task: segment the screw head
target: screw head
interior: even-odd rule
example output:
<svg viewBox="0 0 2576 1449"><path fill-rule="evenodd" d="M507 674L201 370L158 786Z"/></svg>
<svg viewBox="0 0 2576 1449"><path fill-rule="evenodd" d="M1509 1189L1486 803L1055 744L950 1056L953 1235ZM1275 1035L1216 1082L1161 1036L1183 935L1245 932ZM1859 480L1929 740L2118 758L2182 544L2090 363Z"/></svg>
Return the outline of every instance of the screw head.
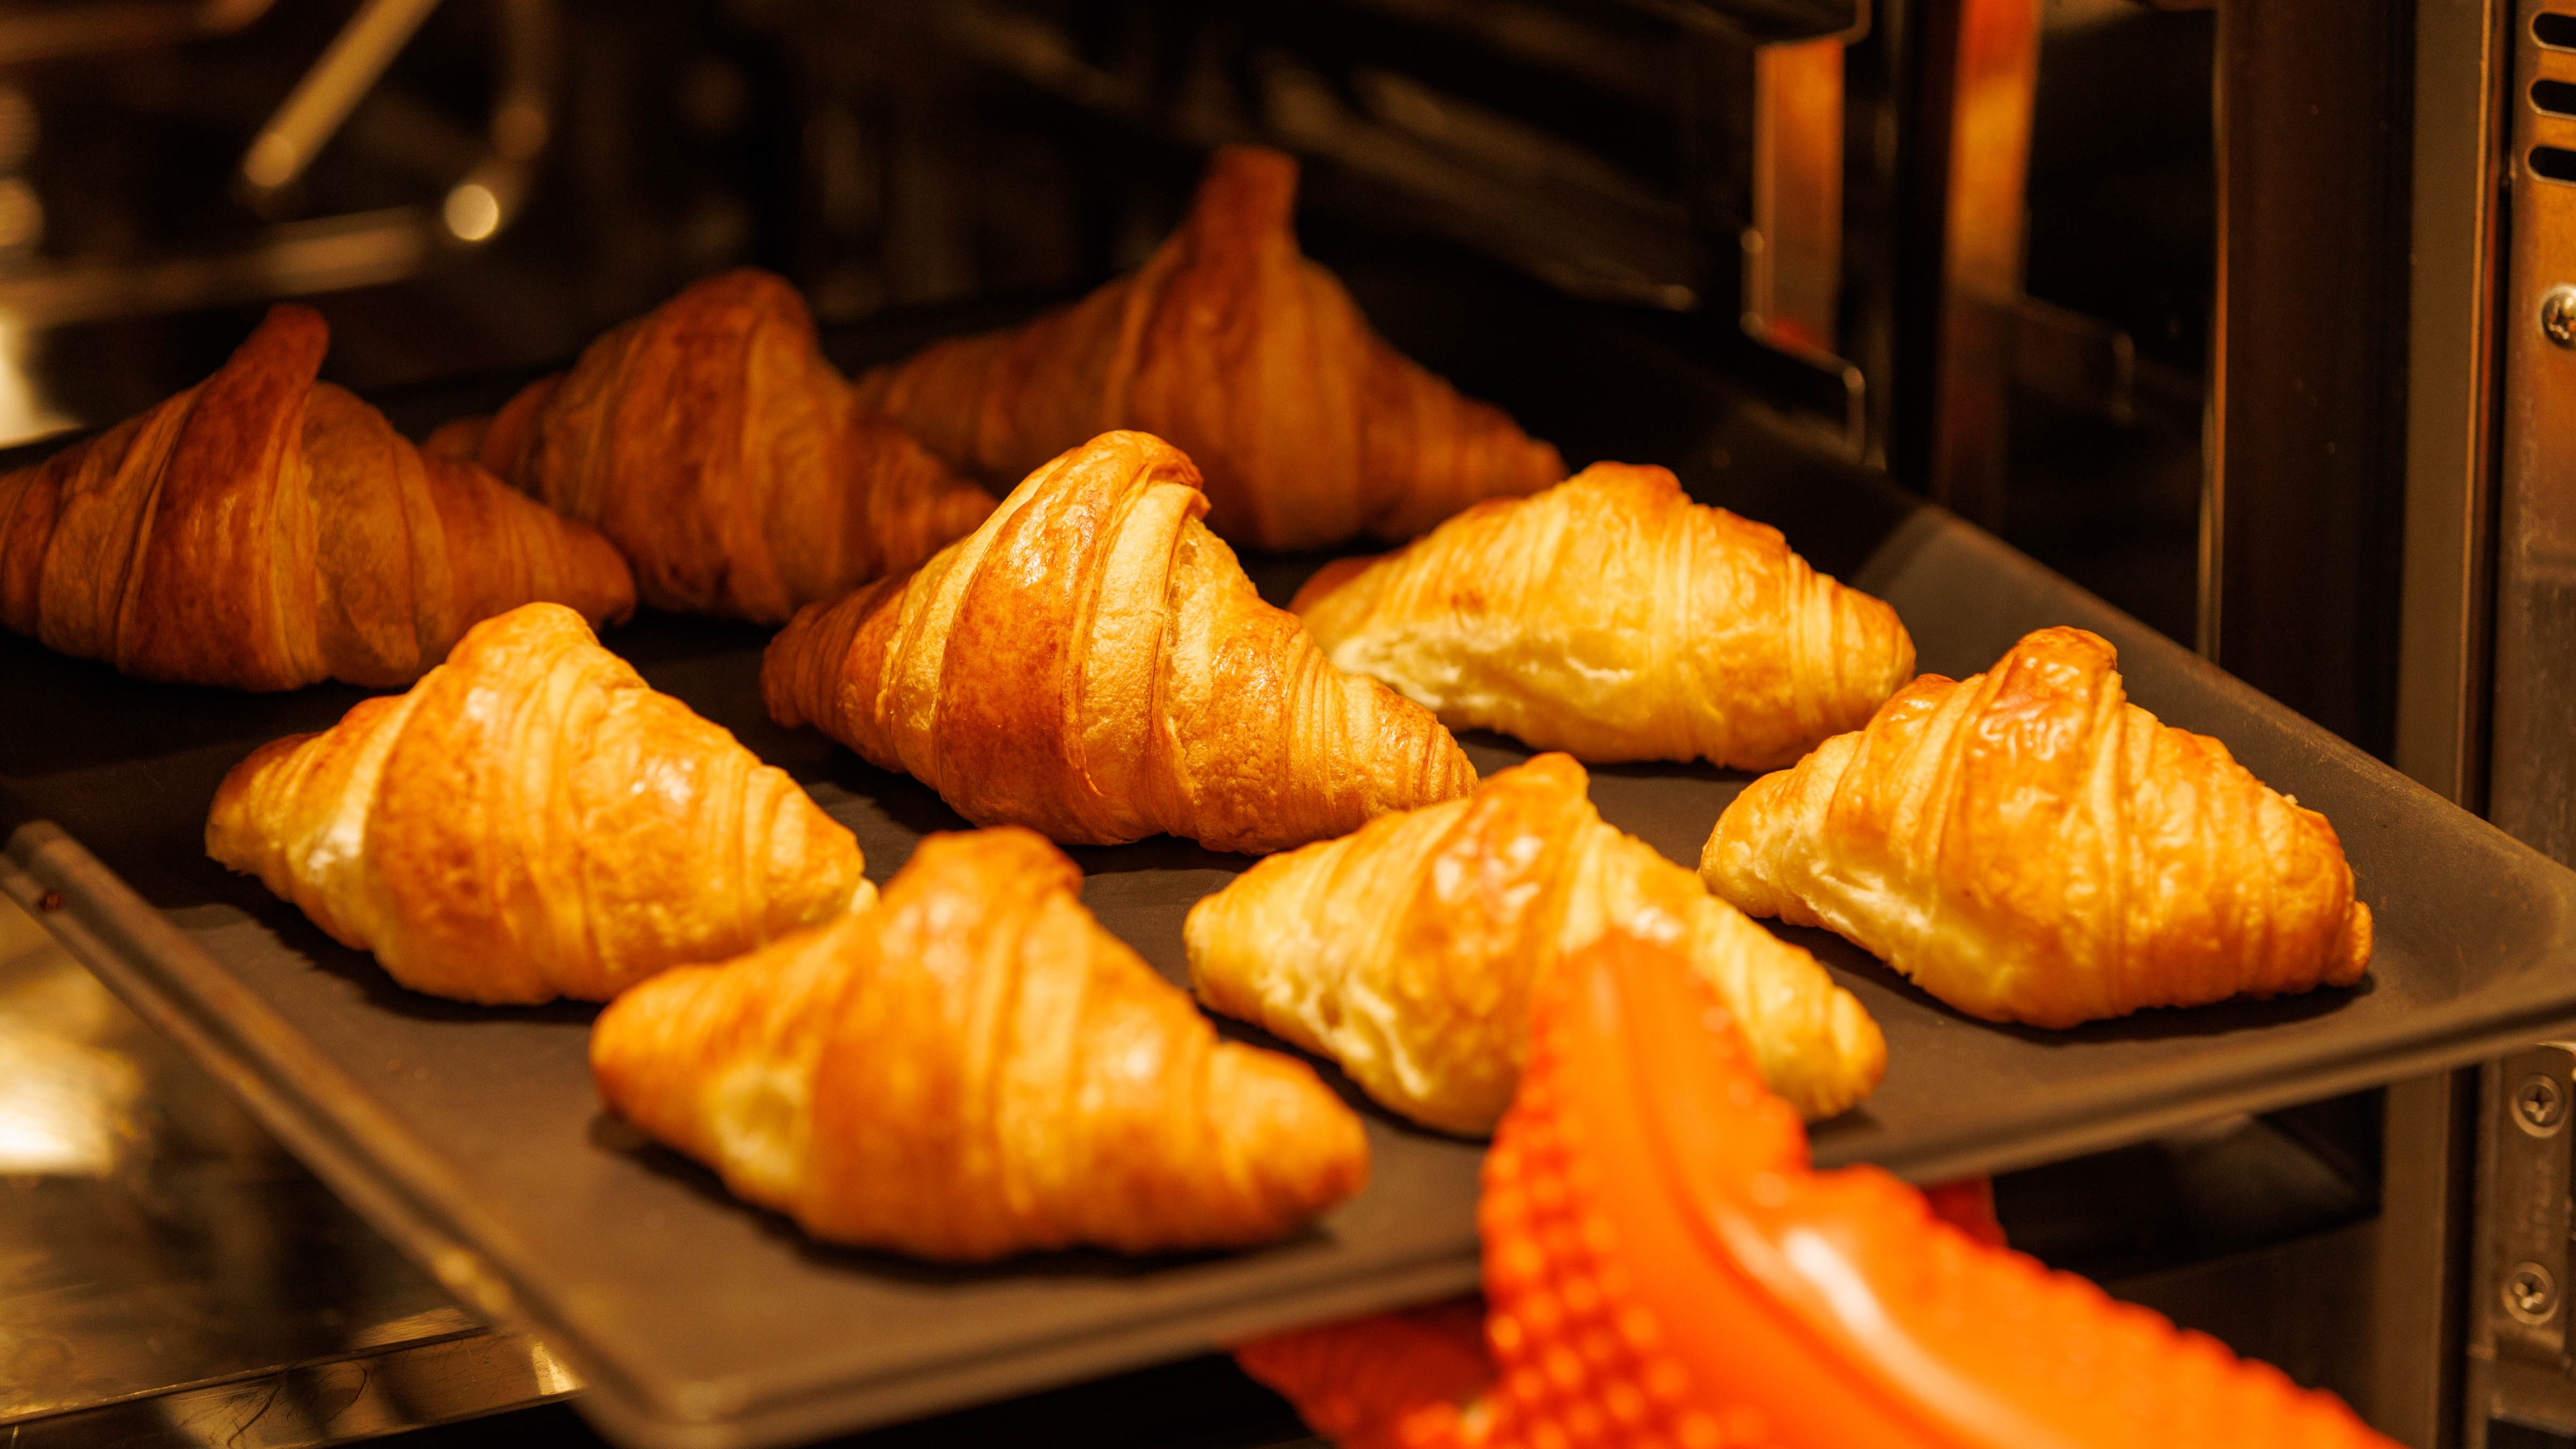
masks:
<svg viewBox="0 0 2576 1449"><path fill-rule="evenodd" d="M2553 1275L2539 1263L2525 1261L2516 1265L2506 1275L2502 1288L2503 1306L2515 1319L2528 1324L2538 1324L2547 1320L2557 1307L2558 1290Z"/></svg>
<svg viewBox="0 0 2576 1449"><path fill-rule="evenodd" d="M2546 337L2561 348L2576 349L2576 286L2562 284L2553 288L2543 296L2539 313L2539 326Z"/></svg>
<svg viewBox="0 0 2576 1449"><path fill-rule="evenodd" d="M2533 1074L2523 1080L2513 1098L2517 1120L2527 1131L2543 1135L2552 1133L2565 1121L2568 1114L2568 1093L2553 1075Z"/></svg>

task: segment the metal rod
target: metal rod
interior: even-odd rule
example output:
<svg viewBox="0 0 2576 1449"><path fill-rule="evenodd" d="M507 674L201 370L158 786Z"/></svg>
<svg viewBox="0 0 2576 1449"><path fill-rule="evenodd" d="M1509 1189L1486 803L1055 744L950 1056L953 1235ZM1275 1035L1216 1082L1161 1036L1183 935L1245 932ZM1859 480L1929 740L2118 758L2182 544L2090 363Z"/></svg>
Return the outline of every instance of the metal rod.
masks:
<svg viewBox="0 0 2576 1449"><path fill-rule="evenodd" d="M242 160L241 173L251 187L267 193L297 179L436 5L439 0L366 0L258 135Z"/></svg>

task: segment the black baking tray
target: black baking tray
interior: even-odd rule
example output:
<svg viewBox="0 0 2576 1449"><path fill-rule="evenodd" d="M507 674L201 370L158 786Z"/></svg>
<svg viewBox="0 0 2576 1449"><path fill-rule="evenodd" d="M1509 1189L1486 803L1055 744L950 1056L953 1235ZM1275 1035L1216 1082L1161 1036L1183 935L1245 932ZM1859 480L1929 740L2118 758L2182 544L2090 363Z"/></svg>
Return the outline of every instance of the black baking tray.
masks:
<svg viewBox="0 0 2576 1449"><path fill-rule="evenodd" d="M1294 1240L1252 1253L1138 1260L1072 1252L965 1271L819 1247L600 1113L584 1064L590 1007L477 1010L407 993L258 886L203 857L201 823L220 775L264 739L328 725L361 694L334 686L269 697L139 684L0 635L0 884L31 906L143 1015L193 1052L336 1188L470 1304L540 1335L591 1384L581 1406L614 1439L658 1447L781 1443L1177 1356L1256 1331L1439 1295L1474 1282L1478 1145L1409 1128L1331 1079L1368 1117L1374 1166L1367 1191ZM2118 644L2132 697L2172 723L2218 735L2257 773L2336 822L2377 922L2377 957L2360 986L2041 1033L1965 1020L1829 935L1795 930L1886 1029L1890 1071L1868 1103L1813 1133L1820 1162L1873 1161L1925 1181L2100 1149L2223 1112L2281 1106L2464 1061L2576 1021L2576 877L2201 661L1988 536L1889 487L1627 316L1561 301L1454 259L1395 254L1338 259L1372 314L1399 342L1558 441L1573 461L1609 456L1674 465L1698 495L1779 524L1815 563L1893 602L1914 634L1927 671L1982 669L2029 628L2078 623ZM794 775L861 838L874 879L890 877L922 833L961 824L929 791L763 716L756 687L761 630L650 616L605 638L646 674ZM1182 977L1181 919L1248 861L1165 839L1075 853L1093 911L1170 977ZM1746 776L1697 767L1618 766L1592 772L1603 815L1687 865ZM844 366L895 353L962 320L902 319L834 340ZM410 430L504 395L500 379L387 403ZM1282 601L1318 560L1252 559L1263 592ZM1486 772L1524 757L1508 740L1468 736L1469 755Z"/></svg>

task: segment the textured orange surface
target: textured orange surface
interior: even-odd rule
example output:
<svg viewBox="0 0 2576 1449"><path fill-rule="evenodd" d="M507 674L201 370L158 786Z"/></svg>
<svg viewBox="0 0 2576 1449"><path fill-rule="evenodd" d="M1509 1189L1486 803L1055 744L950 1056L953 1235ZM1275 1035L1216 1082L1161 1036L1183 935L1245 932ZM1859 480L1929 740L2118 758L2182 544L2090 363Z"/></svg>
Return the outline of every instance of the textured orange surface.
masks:
<svg viewBox="0 0 2576 1449"><path fill-rule="evenodd" d="M1540 996L1529 1072L1487 1159L1481 1216L1493 1388L1479 1395L1445 1349L1413 1355L1418 1373L1383 1363L1352 1379L1352 1351L1319 1329L1243 1349L1246 1368L1329 1417L1344 1380L1365 1387L1363 1423L1404 1449L1736 1446L1740 1449L2257 1449L2389 1446L2330 1395L2299 1389L2276 1371L1985 1240L1930 1212L1925 1196L1875 1168L1813 1172L1796 1115L1763 1089L1739 1033L1712 993L1664 949L1615 935L1567 964ZM1370 1328L1363 1339L1391 1358L1404 1353L1400 1335ZM1947 1206L1975 1220L1977 1189L1965 1188Z"/></svg>

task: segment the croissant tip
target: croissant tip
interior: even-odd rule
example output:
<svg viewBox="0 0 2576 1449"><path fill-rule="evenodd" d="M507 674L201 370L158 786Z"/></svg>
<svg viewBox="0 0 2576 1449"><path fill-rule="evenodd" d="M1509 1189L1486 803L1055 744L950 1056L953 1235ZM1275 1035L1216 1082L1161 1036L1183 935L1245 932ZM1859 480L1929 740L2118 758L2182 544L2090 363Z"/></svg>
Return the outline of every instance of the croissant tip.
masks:
<svg viewBox="0 0 2576 1449"><path fill-rule="evenodd" d="M2357 900L2352 903L2330 952L2330 966L2325 978L2328 984L2342 986L2354 985L2367 971L2375 946L2373 917L2367 905Z"/></svg>

